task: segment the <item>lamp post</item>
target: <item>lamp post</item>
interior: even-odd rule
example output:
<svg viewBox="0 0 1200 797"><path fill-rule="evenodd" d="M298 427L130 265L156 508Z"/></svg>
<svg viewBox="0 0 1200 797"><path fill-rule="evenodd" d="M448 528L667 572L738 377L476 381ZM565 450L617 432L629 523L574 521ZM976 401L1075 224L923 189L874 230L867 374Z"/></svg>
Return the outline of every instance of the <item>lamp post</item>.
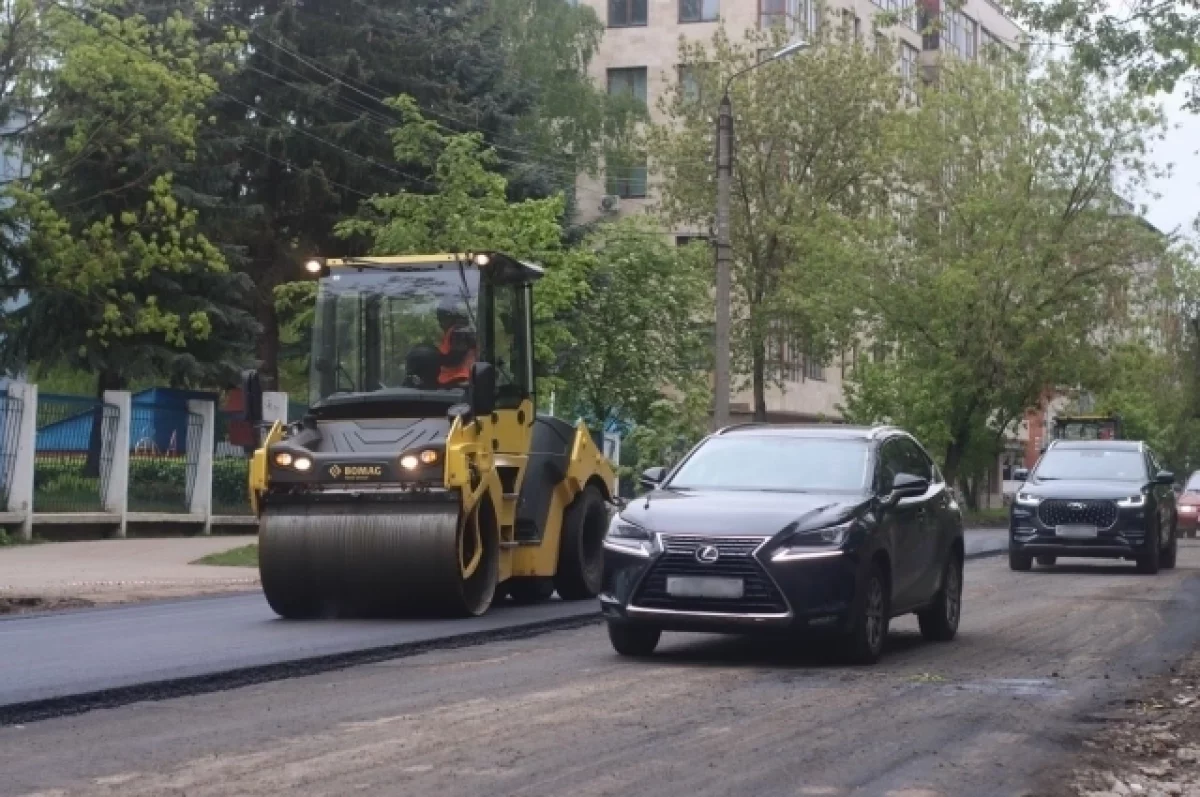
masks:
<svg viewBox="0 0 1200 797"><path fill-rule="evenodd" d="M714 397L713 430L728 426L730 414L730 387L731 272L732 256L730 236L730 203L733 157L733 119L729 88L734 80L767 63L790 56L809 47L808 41L797 40L782 48L769 57L730 76L725 82L717 119L716 287Z"/></svg>

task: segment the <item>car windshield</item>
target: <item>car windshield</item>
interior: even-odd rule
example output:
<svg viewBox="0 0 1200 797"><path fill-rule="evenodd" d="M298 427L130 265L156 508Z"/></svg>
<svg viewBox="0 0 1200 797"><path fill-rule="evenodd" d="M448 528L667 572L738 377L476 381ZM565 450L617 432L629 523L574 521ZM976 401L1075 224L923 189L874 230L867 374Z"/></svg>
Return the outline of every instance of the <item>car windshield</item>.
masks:
<svg viewBox="0 0 1200 797"><path fill-rule="evenodd" d="M399 269L366 268L362 270L340 269L321 281L314 313L310 400L315 404L336 395L464 395L470 365L477 353L476 324L479 272L473 268L432 264Z"/></svg>
<svg viewBox="0 0 1200 797"><path fill-rule="evenodd" d="M811 438L796 438L738 435L710 438L685 461L666 486L677 490L760 490L793 492L862 491L868 483L868 447L864 441Z"/></svg>
<svg viewBox="0 0 1200 797"><path fill-rule="evenodd" d="M1075 449L1056 448L1047 452L1037 466L1034 477L1044 480L1101 480L1142 482L1146 480L1146 468L1143 456L1140 452L1131 450Z"/></svg>

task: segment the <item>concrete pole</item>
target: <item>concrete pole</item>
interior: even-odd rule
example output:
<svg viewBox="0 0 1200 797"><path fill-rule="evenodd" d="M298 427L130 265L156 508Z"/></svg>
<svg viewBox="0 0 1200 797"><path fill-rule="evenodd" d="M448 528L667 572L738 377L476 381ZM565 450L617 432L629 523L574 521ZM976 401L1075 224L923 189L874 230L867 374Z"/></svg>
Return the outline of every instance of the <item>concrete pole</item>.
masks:
<svg viewBox="0 0 1200 797"><path fill-rule="evenodd" d="M102 424L102 449L111 450L112 456L107 489L103 503L105 511L117 516L117 538L124 538L127 534L128 510L128 495L131 435L131 414L132 408L131 393L127 391L104 391L103 402L114 406L117 411L117 420L111 429L107 424Z"/></svg>
<svg viewBox="0 0 1200 797"><path fill-rule="evenodd" d="M200 447L196 460L196 469L190 499L189 514L203 518L202 534L211 534L212 526L212 494L215 439L215 404L212 400L188 400L188 412L201 416L202 422L199 438L195 443ZM189 450L187 457L193 455Z"/></svg>
<svg viewBox="0 0 1200 797"><path fill-rule="evenodd" d="M715 309L715 349L713 430L729 425L730 413L730 382L731 360L730 343L731 313L731 271L732 263L730 217L731 187L733 156L733 119L730 97L726 91L720 103L717 124L716 292Z"/></svg>
<svg viewBox="0 0 1200 797"><path fill-rule="evenodd" d="M5 442L16 447L15 454L11 467L7 511L22 514L19 536L23 541L31 541L33 536L34 492L38 390L37 385L14 381L8 386L8 396L22 402L22 412L15 440Z"/></svg>

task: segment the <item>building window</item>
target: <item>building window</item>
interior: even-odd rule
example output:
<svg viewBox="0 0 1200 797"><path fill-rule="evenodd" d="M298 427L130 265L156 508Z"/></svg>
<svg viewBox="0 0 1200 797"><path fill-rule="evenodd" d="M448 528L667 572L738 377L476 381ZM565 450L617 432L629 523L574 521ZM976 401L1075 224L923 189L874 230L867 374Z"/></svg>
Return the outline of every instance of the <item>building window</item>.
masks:
<svg viewBox="0 0 1200 797"><path fill-rule="evenodd" d="M977 49L978 23L959 11L948 8L942 15L943 28L941 40L944 45L944 49L964 59L973 60L976 56Z"/></svg>
<svg viewBox="0 0 1200 797"><path fill-rule="evenodd" d="M699 73L703 66L694 64L679 65L679 81L683 102L690 104L697 103L702 100L702 81Z"/></svg>
<svg viewBox="0 0 1200 797"><path fill-rule="evenodd" d="M647 69L643 67L635 67L633 68L623 68L609 69L607 73L609 95L627 95L633 97L645 105L647 101Z"/></svg>
<svg viewBox="0 0 1200 797"><path fill-rule="evenodd" d="M916 102L916 83L919 70L919 63L920 51L908 43L901 40L899 47L899 65L904 99L909 102Z"/></svg>
<svg viewBox="0 0 1200 797"><path fill-rule="evenodd" d="M825 381L825 366L821 359L808 352L804 358L804 375L805 379L815 381Z"/></svg>
<svg viewBox="0 0 1200 797"><path fill-rule="evenodd" d="M628 199L647 197L647 165L644 157L630 157L617 154L609 154L606 158L606 193Z"/></svg>
<svg viewBox="0 0 1200 797"><path fill-rule="evenodd" d="M710 22L719 20L719 0L679 0L679 19L680 23L703 22Z"/></svg>
<svg viewBox="0 0 1200 797"><path fill-rule="evenodd" d="M609 0L608 7L608 27L643 26L647 25L647 0Z"/></svg>

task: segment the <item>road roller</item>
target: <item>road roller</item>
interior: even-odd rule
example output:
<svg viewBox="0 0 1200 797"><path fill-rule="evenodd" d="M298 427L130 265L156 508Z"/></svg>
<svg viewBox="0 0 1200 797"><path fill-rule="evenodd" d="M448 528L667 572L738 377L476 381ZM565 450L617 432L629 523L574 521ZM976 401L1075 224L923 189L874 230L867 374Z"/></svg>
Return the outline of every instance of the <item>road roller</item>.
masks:
<svg viewBox="0 0 1200 797"><path fill-rule="evenodd" d="M583 422L574 425L536 411L533 347L533 289L543 269L497 251L430 255L309 260L304 267L318 283L313 313L309 408L301 419L264 422L258 374L247 374L245 389L249 420L261 431L250 463L249 492L259 523L259 568L264 595L275 613L288 619L482 615L500 598L526 603L550 599L584 600L596 597L603 579L603 541L616 491L616 475Z"/></svg>

